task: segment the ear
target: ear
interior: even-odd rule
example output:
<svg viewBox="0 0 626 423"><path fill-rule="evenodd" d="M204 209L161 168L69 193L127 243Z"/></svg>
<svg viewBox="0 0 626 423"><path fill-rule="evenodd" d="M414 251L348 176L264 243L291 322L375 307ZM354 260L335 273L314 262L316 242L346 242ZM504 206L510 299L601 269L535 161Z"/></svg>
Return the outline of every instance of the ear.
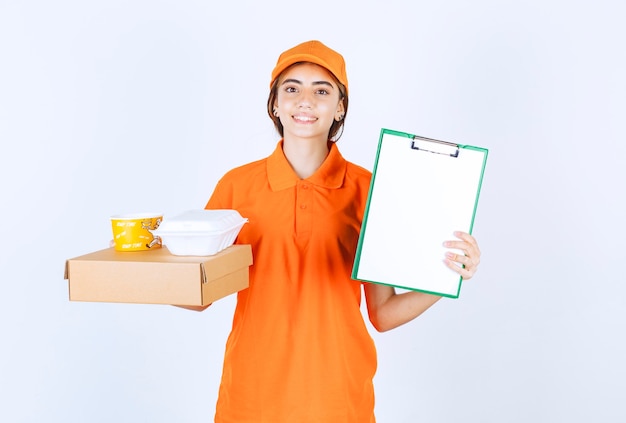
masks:
<svg viewBox="0 0 626 423"><path fill-rule="evenodd" d="M345 109L344 104L342 100L340 100L335 114L335 120L337 121L341 121L343 118L345 114Z"/></svg>

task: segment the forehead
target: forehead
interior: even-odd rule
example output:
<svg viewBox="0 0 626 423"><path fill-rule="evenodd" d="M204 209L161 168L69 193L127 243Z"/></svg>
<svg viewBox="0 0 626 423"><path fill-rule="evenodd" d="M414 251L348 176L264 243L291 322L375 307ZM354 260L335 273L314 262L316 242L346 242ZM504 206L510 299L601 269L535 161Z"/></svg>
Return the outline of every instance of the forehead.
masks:
<svg viewBox="0 0 626 423"><path fill-rule="evenodd" d="M300 62L292 65L283 71L279 80L283 81L286 79L296 79L301 80L310 79L330 81L336 81L332 73L322 66L308 62Z"/></svg>

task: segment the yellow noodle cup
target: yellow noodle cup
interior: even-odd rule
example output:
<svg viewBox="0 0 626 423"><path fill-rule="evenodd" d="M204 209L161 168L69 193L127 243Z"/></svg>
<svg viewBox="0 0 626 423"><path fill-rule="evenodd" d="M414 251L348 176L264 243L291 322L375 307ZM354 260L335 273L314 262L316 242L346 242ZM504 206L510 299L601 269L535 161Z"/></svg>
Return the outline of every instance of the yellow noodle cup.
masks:
<svg viewBox="0 0 626 423"><path fill-rule="evenodd" d="M162 221L163 217L162 213L133 213L131 214L123 214L111 216L114 247L116 251L140 251L160 248L162 243L160 237L153 235L151 231L157 229Z"/></svg>

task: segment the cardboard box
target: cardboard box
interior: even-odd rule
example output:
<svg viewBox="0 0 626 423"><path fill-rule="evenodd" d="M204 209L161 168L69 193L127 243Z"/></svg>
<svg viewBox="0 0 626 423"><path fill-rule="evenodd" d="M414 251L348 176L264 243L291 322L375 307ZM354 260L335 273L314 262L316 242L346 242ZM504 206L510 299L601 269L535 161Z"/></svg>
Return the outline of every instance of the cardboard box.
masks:
<svg viewBox="0 0 626 423"><path fill-rule="evenodd" d="M189 305L207 305L219 299L248 287L249 267L252 263L251 245L233 245L212 256L176 256L171 254L166 247L150 251L120 252L110 248L67 260L65 266L65 277L68 281L70 301L110 302L153 304Z"/></svg>

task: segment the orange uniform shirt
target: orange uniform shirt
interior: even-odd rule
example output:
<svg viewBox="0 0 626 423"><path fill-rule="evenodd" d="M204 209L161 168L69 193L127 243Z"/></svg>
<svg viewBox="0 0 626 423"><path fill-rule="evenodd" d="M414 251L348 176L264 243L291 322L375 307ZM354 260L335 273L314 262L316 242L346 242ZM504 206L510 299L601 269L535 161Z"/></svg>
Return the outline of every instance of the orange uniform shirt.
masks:
<svg viewBox="0 0 626 423"><path fill-rule="evenodd" d="M206 207L235 209L250 220L238 235L237 244L252 244L254 263L250 269L250 287L238 294L232 329L227 342L215 421L221 423L351 423L374 422L374 402L373 379L376 368L376 353L373 341L366 328L361 311L361 284L350 277L371 177L371 172L345 160L333 142L328 157L315 174L304 180L297 177L284 156L281 142L270 157L231 170L220 180Z"/></svg>

